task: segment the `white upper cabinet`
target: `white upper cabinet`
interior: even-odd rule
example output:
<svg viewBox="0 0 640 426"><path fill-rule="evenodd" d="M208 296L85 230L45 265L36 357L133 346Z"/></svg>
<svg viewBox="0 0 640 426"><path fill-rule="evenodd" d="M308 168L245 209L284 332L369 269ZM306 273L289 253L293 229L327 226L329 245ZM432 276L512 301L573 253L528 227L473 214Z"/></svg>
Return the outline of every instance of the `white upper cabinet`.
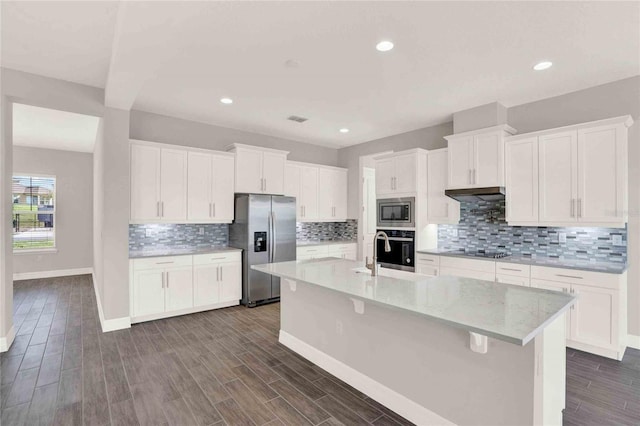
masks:
<svg viewBox="0 0 640 426"><path fill-rule="evenodd" d="M507 142L506 164L507 186L507 221L512 225L553 226L593 226L624 227L627 220L628 173L627 168L627 129L633 122L630 116L626 116L512 137Z"/></svg>
<svg viewBox="0 0 640 426"><path fill-rule="evenodd" d="M410 196L415 194L417 190L418 170L418 157L417 150L408 151L391 154L387 154L376 159L376 194L377 198L392 198L392 196L405 195Z"/></svg>
<svg viewBox="0 0 640 426"><path fill-rule="evenodd" d="M493 127L470 132L461 133L445 137L448 142L448 181L447 188L454 189L499 186L504 186L504 141L506 137L515 133L514 129L506 125L501 125Z"/></svg>
<svg viewBox="0 0 640 426"><path fill-rule="evenodd" d="M347 217L347 170L330 167L320 167L318 173L318 221L346 221Z"/></svg>
<svg viewBox="0 0 640 426"><path fill-rule="evenodd" d="M427 189L428 193L427 200L427 210L428 222L432 224L455 224L459 222L460 211L458 202L444 195L447 184L448 168L448 152L447 148L429 151L427 155Z"/></svg>
<svg viewBox="0 0 640 426"><path fill-rule="evenodd" d="M184 222L187 218L187 152L183 150L140 144L131 144L131 193L131 222Z"/></svg>
<svg viewBox="0 0 640 426"><path fill-rule="evenodd" d="M285 193L284 177L286 160L288 152L269 149L239 144L234 144L229 147L229 151L235 152L235 192L240 193L259 193L281 195Z"/></svg>
<svg viewBox="0 0 640 426"><path fill-rule="evenodd" d="M205 223L232 223L234 216L234 158L232 154L223 153L215 154L204 152L195 151L188 153L188 193L187 200L188 220L192 222Z"/></svg>
<svg viewBox="0 0 640 426"><path fill-rule="evenodd" d="M511 224L522 222L529 223L538 221L538 139L534 137L520 140L507 142L506 147L506 220Z"/></svg>

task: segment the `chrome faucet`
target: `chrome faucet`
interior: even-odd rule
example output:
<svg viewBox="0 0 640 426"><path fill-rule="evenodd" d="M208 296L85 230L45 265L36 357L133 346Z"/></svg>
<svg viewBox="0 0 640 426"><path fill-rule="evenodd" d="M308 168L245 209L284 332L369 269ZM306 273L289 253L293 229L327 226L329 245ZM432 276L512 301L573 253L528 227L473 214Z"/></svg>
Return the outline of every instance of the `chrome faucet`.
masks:
<svg viewBox="0 0 640 426"><path fill-rule="evenodd" d="M366 268L372 271L370 276L377 276L377 240L379 236L383 237L385 241L385 246L384 248L385 252L390 252L391 249L388 237L386 233L382 231L378 231L374 237L373 248L373 261L370 265L368 262L368 255L365 260L365 264Z"/></svg>

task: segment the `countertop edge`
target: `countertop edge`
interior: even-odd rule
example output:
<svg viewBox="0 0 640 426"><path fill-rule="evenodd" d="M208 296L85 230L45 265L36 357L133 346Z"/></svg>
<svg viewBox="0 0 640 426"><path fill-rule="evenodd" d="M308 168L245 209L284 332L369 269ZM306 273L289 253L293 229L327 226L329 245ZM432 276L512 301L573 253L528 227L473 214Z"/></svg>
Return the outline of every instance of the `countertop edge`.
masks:
<svg viewBox="0 0 640 426"><path fill-rule="evenodd" d="M152 253L137 255L133 255L129 251L129 259L139 259L160 257L183 256L192 256L197 255L228 252L237 252L243 250L239 248L229 247L224 247L222 248L215 248L199 250L194 251L190 253L184 252L173 252Z"/></svg>

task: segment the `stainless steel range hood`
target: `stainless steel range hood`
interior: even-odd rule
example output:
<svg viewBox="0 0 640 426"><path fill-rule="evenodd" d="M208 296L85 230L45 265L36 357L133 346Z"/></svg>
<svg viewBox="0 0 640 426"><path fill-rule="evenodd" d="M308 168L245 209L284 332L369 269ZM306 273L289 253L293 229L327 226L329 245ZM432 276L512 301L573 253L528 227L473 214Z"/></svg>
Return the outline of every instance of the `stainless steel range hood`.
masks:
<svg viewBox="0 0 640 426"><path fill-rule="evenodd" d="M504 200L506 192L504 187L485 187L481 188L476 188L454 189L445 190L445 195L460 202L490 201Z"/></svg>

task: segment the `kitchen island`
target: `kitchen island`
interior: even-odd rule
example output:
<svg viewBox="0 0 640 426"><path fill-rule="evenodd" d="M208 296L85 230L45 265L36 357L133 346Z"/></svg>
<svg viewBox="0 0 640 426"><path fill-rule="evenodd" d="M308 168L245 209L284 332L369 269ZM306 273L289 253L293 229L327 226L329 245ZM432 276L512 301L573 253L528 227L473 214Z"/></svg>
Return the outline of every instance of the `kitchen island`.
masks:
<svg viewBox="0 0 640 426"><path fill-rule="evenodd" d="M364 272L360 262L327 258L258 265L253 269L282 278L280 342L369 396L417 424L506 425L561 424L565 395L565 313L576 301L570 294L457 277L425 278L414 274L382 269L376 278Z"/></svg>

